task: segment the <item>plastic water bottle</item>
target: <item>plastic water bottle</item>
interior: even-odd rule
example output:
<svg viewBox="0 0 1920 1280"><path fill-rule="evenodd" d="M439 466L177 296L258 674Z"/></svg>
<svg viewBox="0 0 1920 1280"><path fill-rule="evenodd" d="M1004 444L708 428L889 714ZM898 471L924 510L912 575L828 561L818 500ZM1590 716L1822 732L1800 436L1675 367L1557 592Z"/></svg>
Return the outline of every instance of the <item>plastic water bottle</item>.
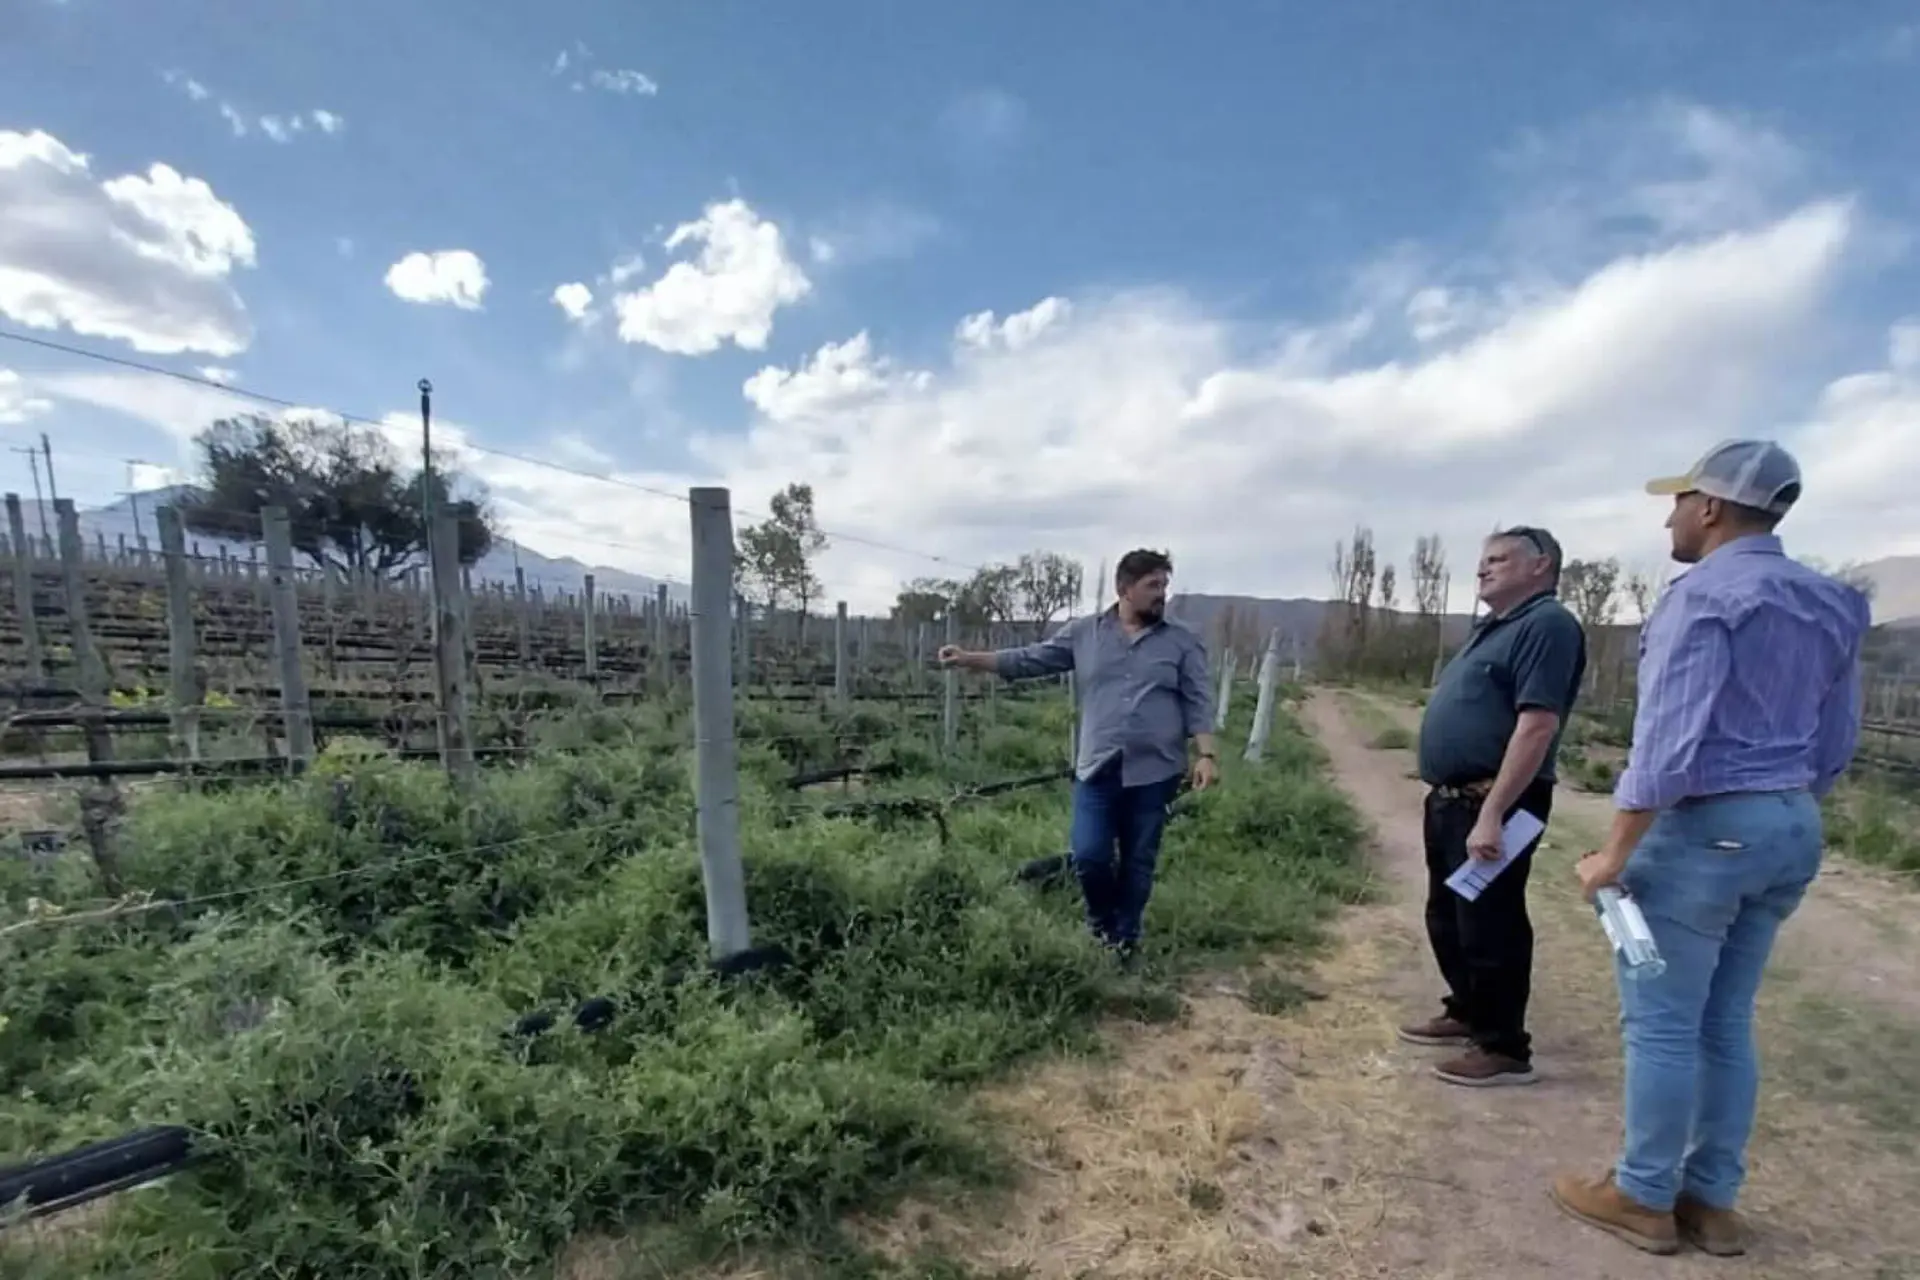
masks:
<svg viewBox="0 0 1920 1280"><path fill-rule="evenodd" d="M1634 901L1615 885L1600 888L1596 894L1598 914L1604 931L1625 962L1624 973L1635 980L1657 977L1664 972L1666 966L1643 914Z"/></svg>

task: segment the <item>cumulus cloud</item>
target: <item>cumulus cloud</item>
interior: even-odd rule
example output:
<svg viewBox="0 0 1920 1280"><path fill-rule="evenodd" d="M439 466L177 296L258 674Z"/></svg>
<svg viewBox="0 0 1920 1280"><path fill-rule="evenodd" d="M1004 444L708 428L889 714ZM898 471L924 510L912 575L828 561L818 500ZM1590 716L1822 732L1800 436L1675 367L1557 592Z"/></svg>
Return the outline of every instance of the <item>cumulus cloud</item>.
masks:
<svg viewBox="0 0 1920 1280"><path fill-rule="evenodd" d="M592 290L582 282L568 282L555 287L550 300L572 320L581 321L588 317L593 300Z"/></svg>
<svg viewBox="0 0 1920 1280"><path fill-rule="evenodd" d="M0 367L0 425L18 425L49 410L52 406L50 401L30 393L26 380L16 371Z"/></svg>
<svg viewBox="0 0 1920 1280"><path fill-rule="evenodd" d="M999 321L991 310L968 315L960 321L955 330L955 340L962 347L981 350L996 348L1015 350L1028 344L1066 318L1071 313L1071 304L1063 297L1047 297L1026 310L1010 315Z"/></svg>
<svg viewBox="0 0 1920 1280"><path fill-rule="evenodd" d="M489 285L484 262L470 250L456 249L430 252L414 251L392 264L384 278L389 291L402 300L424 305L448 305L467 310L479 310Z"/></svg>
<svg viewBox="0 0 1920 1280"><path fill-rule="evenodd" d="M640 289L614 296L620 339L683 355L706 355L729 341L744 349L764 349L778 309L804 298L812 284L788 253L781 229L738 198L708 205L700 219L677 226L664 242L669 254L695 244L700 248L695 259L674 262L657 281Z"/></svg>
<svg viewBox="0 0 1920 1280"><path fill-rule="evenodd" d="M681 492L691 484L728 484L741 520L753 519L785 483L811 482L824 525L841 535L819 566L831 597L883 609L903 579L1048 546L1092 565L1136 544L1172 547L1182 587L1276 595L1325 593L1329 546L1359 523L1372 526L1382 555L1402 563L1418 534L1439 533L1453 555L1457 606L1475 544L1495 522L1536 521L1552 526L1575 557L1616 556L1656 568L1664 561L1663 506L1640 491L1646 476L1683 467L1727 434L1776 434L1801 457L1808 493L1784 530L1794 550L1838 561L1920 550L1920 503L1905 478L1920 472L1920 320L1895 325L1846 372L1809 371L1795 359L1832 327L1835 282L1861 251L1865 218L1843 199L1714 202L1715 215L1676 217L1580 267L1516 257L1512 271L1460 285L1462 254L1415 258L1393 291L1311 316L1246 323L1173 288L1006 299L1013 309L955 315L950 358L902 365L865 329L796 361L770 362L742 384L750 424L692 435L684 471L624 469L602 456L582 476L475 452L460 463L493 491L513 533L540 550L657 574L685 575L687 511L627 485ZM686 303L646 315L684 348L711 350L749 327L733 274L705 261L682 263L702 279L663 292ZM578 427L579 441L553 445L555 462L614 448ZM160 400L122 391L130 411L156 415ZM873 542L927 548L945 563L880 549ZM1412 308L1406 303L1429 287L1447 291ZM1410 323L1437 325L1416 342Z"/></svg>
<svg viewBox="0 0 1920 1280"><path fill-rule="evenodd" d="M229 278L235 269L255 265L255 242L246 221L202 179L186 176L164 163L153 163L145 172L99 180L87 157L46 132L0 132L0 313L26 326L122 340L142 352L169 354L193 350L217 357L235 355L251 342L252 326Z"/></svg>
<svg viewBox="0 0 1920 1280"><path fill-rule="evenodd" d="M923 371L898 372L891 361L874 355L868 333L864 330L844 342L825 344L799 368L791 371L774 366L764 367L745 381L742 394L769 419L779 422L790 422L843 411L890 391L902 389L924 390L931 383L931 374Z"/></svg>
<svg viewBox="0 0 1920 1280"><path fill-rule="evenodd" d="M218 366L201 366L196 371L197 375L206 380L224 385L233 382L238 376L236 371L230 368Z"/></svg>

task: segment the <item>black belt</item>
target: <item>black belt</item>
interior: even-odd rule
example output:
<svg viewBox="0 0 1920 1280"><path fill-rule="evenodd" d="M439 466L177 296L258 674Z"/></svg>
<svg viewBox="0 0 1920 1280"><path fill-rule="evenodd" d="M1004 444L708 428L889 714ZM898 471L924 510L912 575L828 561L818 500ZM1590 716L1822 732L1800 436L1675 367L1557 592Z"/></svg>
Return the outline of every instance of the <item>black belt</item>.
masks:
<svg viewBox="0 0 1920 1280"><path fill-rule="evenodd" d="M1493 779L1487 779L1460 784L1445 784L1432 786L1431 791L1437 797L1448 800L1483 800L1490 792L1493 786Z"/></svg>

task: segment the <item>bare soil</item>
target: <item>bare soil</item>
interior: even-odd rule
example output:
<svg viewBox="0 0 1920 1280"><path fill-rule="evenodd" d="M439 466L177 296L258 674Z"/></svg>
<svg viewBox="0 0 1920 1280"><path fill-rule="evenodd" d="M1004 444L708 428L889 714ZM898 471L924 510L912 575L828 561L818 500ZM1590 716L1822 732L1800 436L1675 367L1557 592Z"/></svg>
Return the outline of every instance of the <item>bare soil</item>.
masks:
<svg viewBox="0 0 1920 1280"><path fill-rule="evenodd" d="M1283 1012L1256 1012L1257 972L1225 976L1189 993L1186 1018L1176 1025L1114 1027L1106 1060L1053 1063L994 1094L989 1103L1018 1141L1027 1174L1018 1192L988 1205L911 1205L860 1232L898 1257L931 1247L992 1273L1047 1278L1423 1278L1427 1280L1637 1280L1641 1277L1920 1277L1920 1218L1909 1210L1920 1179L1920 896L1868 872L1832 864L1783 936L1762 1002L1763 1098L1745 1203L1758 1237L1746 1259L1650 1258L1562 1216L1546 1197L1549 1178L1566 1168L1598 1172L1614 1158L1620 1120L1618 1007L1605 940L1573 886L1572 863L1605 829L1607 798L1562 794L1531 885L1538 942L1532 1020L1543 1081L1524 1089L1460 1090L1430 1076L1432 1054L1397 1042L1396 1022L1434 1009L1439 987L1419 921L1425 874L1418 819L1421 791L1406 750L1377 748L1382 720L1412 727L1418 709L1388 701L1319 693L1306 710L1339 781L1372 826L1381 902L1346 915L1335 948L1304 978L1326 996Z"/></svg>

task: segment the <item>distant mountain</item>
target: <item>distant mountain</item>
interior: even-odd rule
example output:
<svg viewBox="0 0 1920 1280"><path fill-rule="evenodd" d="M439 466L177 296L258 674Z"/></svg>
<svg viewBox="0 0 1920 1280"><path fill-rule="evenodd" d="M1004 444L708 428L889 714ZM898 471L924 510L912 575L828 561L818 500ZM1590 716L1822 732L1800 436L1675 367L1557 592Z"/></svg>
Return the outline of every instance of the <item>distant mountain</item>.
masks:
<svg viewBox="0 0 1920 1280"><path fill-rule="evenodd" d="M1205 635L1222 625L1231 610L1236 628L1263 637L1270 631L1279 631L1282 652L1290 656L1298 654L1304 661L1312 655L1328 610L1333 606L1327 601L1305 598L1274 599L1195 593L1177 593L1172 600L1172 614ZM1449 648L1464 640L1472 626L1471 617L1450 613L1445 620L1446 642Z"/></svg>
<svg viewBox="0 0 1920 1280"><path fill-rule="evenodd" d="M1920 626L1920 556L1898 556L1879 559L1859 566L1861 573L1873 582L1873 608L1875 621L1903 627Z"/></svg>
<svg viewBox="0 0 1920 1280"><path fill-rule="evenodd" d="M516 563L524 572L529 588L537 586L545 593L581 591L586 573L593 573L597 590L615 595L628 594L636 601L652 597L661 580L612 567L586 564L571 557L548 557L520 543L502 537L472 568L475 582L513 584ZM102 539L111 553L121 545L136 549L143 534L149 546L157 550L158 538L153 513L183 492L179 486L139 492L102 507L79 510L80 533L90 555L96 554ZM223 550L242 561L256 555L264 560L264 547L254 542L212 538L188 532L189 550L217 559ZM28 536L39 536L41 507L45 508L45 528L58 534L51 503L39 504L30 499L22 503ZM687 600L687 586L668 581L669 598L684 604Z"/></svg>

